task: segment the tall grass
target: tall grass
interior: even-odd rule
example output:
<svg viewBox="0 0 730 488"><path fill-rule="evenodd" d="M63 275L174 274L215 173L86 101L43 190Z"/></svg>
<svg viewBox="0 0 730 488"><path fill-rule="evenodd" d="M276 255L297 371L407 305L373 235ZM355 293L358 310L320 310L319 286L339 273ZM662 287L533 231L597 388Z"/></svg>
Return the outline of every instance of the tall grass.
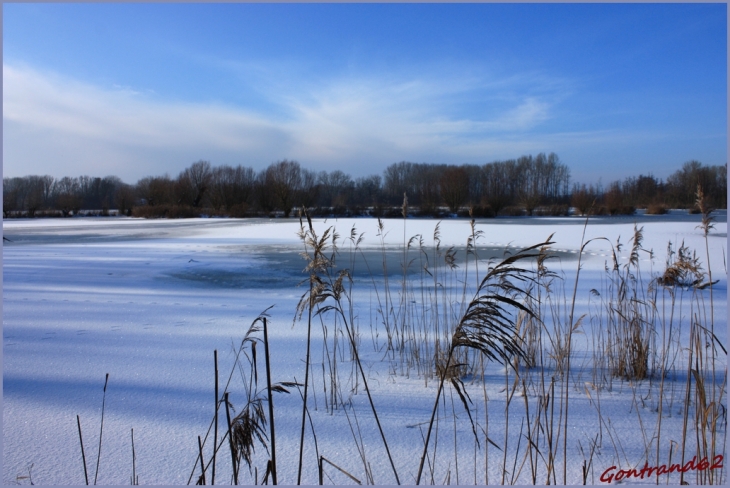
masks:
<svg viewBox="0 0 730 488"><path fill-rule="evenodd" d="M641 462L629 459L612 419L602 409L602 398L618 384L633 394L631 407L644 439L645 463L667 463L662 440L669 440L669 454L676 456L679 445L682 463L691 440L697 459L723 454L725 383L708 374L718 362L699 346L708 337L723 350L712 330L712 314L706 327L703 289L709 287L697 257L683 246L658 275L641 263L653 263L654 252L643 248L643 229L635 226L627 256L622 255L623 245L599 238L581 242L572 293L567 292L562 279L549 268L551 238L486 265L479 257L478 234L473 220L462 263L455 248L442 249L438 223L435 227L430 250L421 236L403 237L401 280L389 281L384 240L385 224L379 220L383 273L382 282L369 277L379 306L374 332L383 327L387 338L384 360L391 362L390 374L422 377L425 387L435 378L435 396L429 419L423 425L423 447L413 482L441 482L462 481L466 465L462 450L465 441L473 445L472 475L484 469L483 482L490 482L489 471L497 466L489 448L499 450L499 482L529 481L534 484L596 481L606 453L618 465ZM349 237L349 259L341 257L337 234L329 227L319 236L308 216L302 230L311 289L300 300L298 317L305 312L321 319L328 366L330 415L342 394L342 385L358 382L364 389L396 482L400 481L362 364L354 326L354 255L366 256L359 247L362 238L353 227ZM584 315L576 316L582 255L600 242L609 243L611 262L607 264L602 288L590 292L593 304ZM490 435L489 398L486 387L484 358L505 364L503 441L496 443ZM577 401L570 392L575 391L586 370L592 379L581 388L596 412L596 430L580 436L569 429L571 405ZM344 408L364 468L362 478L322 456L318 462L319 478L327 465L354 481L375 482L355 411ZM674 403L682 404L687 427L680 437L662 429L662 412ZM572 365L575 335L590 335L592 364ZM338 330L348 340L353 367L344 383L337 362L345 359L337 342ZM683 305L691 304L691 348L682 346ZM679 376L678 361L688 364L685 397L681 399L672 375ZM574 459L573 448L584 456L579 480L569 480L568 465ZM716 483L724 478L724 471L698 471L697 482ZM456 420L463 415L473 440L462 436ZM475 404L469 391L476 384L482 389L483 402ZM641 413L648 400L660 415ZM453 418L451 432L444 431L441 418ZM690 436L692 421L696 425L694 442ZM373 331L373 352L380 350ZM349 268L338 269L338 261L345 261ZM483 449L483 463L475 454ZM442 394L448 384L450 395ZM483 420L475 415L483 410ZM691 300L681 298L689 292Z"/></svg>
<svg viewBox="0 0 730 488"><path fill-rule="evenodd" d="M303 254L308 263L304 271L309 272L309 293L304 295L297 306L299 317L305 310L309 313L310 322L315 305L317 309L315 315L321 316L331 311L343 324L348 337L352 355L365 391L396 482L400 485L400 480L385 437L370 390L366 376L360 359L352 323L348 320L348 316L345 311L345 302L349 302L350 298L344 285L346 279L352 280L349 271L345 268L333 274L336 265L337 243L337 234L333 232L331 253L328 257L325 253L328 247L330 229L325 230L320 237L315 230L310 217L303 208L308 224L306 228L300 218L301 229L299 235L308 251ZM306 411L306 401L307 383L305 378L304 408ZM301 454L303 449L300 445L300 474L301 472ZM308 332L307 346L309 351L310 336ZM298 475L298 485L302 476ZM309 354L307 360L307 372L308 370Z"/></svg>
<svg viewBox="0 0 730 488"><path fill-rule="evenodd" d="M476 350L488 358L505 363L514 355L525 356L515 335L514 318L510 317L510 308L534 316L534 312L521 303L522 295L526 294L527 284L535 281L529 269L519 267L518 262L522 260L536 258L539 254L529 252L551 243L545 242L525 249L490 268L478 287L475 295L455 329L447 348L446 359L441 369L436 399L433 407L416 480L416 484L420 483L422 472L440 396L445 382L448 376L459 396L473 426L474 424L464 392L463 383L459 378L458 369L452 366L452 360L457 350L462 347Z"/></svg>
<svg viewBox="0 0 730 488"><path fill-rule="evenodd" d="M298 389L302 402L296 482L316 476L319 481L366 483L386 482L433 483L444 482L562 484L596 482L609 465L628 470L725 456L728 352L714 331L715 313L707 241L713 218L697 192L706 246L707 273L699 256L684 245L669 244L666 263L655 272L654 251L643 247L644 230L636 225L626 253L620 239L613 243L603 237L585 240L586 220L573 275L566 278L550 268L559 257L551 249L553 237L512 253L487 259L475 221L470 219L470 234L463 248L443 248L438 222L430 239L406 235L407 199L403 202L403 238L400 270L388 270L385 221L377 221L383 277L376 277L355 226L343 239L332 225L319 231L304 208L299 219L306 289L297 304L294 321L307 327L303 380L274 383L266 312L255 319L234 351L234 365L220 393L215 352L215 408L208 431L198 439L190 481L215 483L216 463L230 467L231 483L293 483L294 479L278 479L276 452L274 393ZM382 425L378 391L364 365L364 357L395 381L417 381L433 395L429 411L418 410L424 417L413 421L422 434L419 459L394 455L387 439L394 437ZM347 459L321 448L314 429L319 415L338 416L347 424L356 459ZM631 399L624 414L632 418L642 445L641 455L628 451L616 424L616 410L607 409L606 402L621 393ZM608 247L608 259L599 286L589 291L580 285L584 254L594 246ZM650 475L654 482L721 484L727 480L724 469ZM595 415L595 427L583 433L570 428L579 404ZM360 417L353 398L364 392L370 417ZM359 299L371 296L376 313L361 316ZM219 407L227 411L222 438L217 434ZM305 463L309 432L317 463ZM666 428L668 417L680 415L682 430ZM362 319L370 320L371 341L363 340ZM588 353L577 356L575 342L584 339ZM368 442L367 428L377 433L379 444ZM502 364L497 388L492 362ZM265 361L265 381L259 381L259 361ZM361 280L354 271L361 261L366 272ZM316 412L319 394L325 403L324 413ZM317 347L321 347L321 364L317 362ZM256 345L264 343L263 359Z"/></svg>

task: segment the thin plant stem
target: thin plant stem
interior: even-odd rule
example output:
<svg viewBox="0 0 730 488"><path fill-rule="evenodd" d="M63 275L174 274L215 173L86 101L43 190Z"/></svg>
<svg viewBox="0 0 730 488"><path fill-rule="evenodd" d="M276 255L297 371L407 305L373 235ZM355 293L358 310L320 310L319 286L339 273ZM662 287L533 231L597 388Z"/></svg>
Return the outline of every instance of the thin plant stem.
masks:
<svg viewBox="0 0 730 488"><path fill-rule="evenodd" d="M84 472L86 485L89 485L88 475L85 454L81 429L80 420L79 416L77 414L77 423L79 435L81 449L83 465L84 467Z"/></svg>
<svg viewBox="0 0 730 488"><path fill-rule="evenodd" d="M232 427L230 415L229 401L228 399L229 393L225 391L224 396L224 402L226 406L227 425L228 427L227 436L228 436L232 462L233 478L234 484L237 485L238 483L238 467L236 461L236 457L234 444L232 432Z"/></svg>
<svg viewBox="0 0 730 488"><path fill-rule="evenodd" d="M101 417L100 432L96 468L94 481L94 485L96 485L97 481L99 467L100 457L102 442L103 426L105 406L105 398L107 385L108 383L109 373L106 374L104 389L103 390L103 397Z"/></svg>
<svg viewBox="0 0 730 488"><path fill-rule="evenodd" d="M199 456L201 468L201 472L199 484L205 485L206 484L205 473L205 465L204 461L203 452L202 441L200 436L198 436Z"/></svg>
<svg viewBox="0 0 730 488"><path fill-rule="evenodd" d="M571 356L572 336L574 328L574 315L577 292L583 252L585 248L593 239L585 242L585 234L588 223L588 215L586 217L581 240L581 245L578 257L578 263L569 319L568 326L569 327L566 348L566 362L564 374L565 378L563 386L564 390L565 414L563 425L564 432L563 439L563 484L567 484L567 444L568 422L569 403L568 399L569 391L570 363Z"/></svg>
<svg viewBox="0 0 730 488"><path fill-rule="evenodd" d="M271 469L272 481L275 486L277 482L276 455L275 440L274 409L271 384L270 361L268 335L267 319L264 316L263 321L263 326L264 342L267 383L268 401L270 425L271 445Z"/></svg>
<svg viewBox="0 0 730 488"><path fill-rule="evenodd" d="M453 352L453 348L449 348L449 353L444 367L440 379L436 397L432 411L426 436L424 443L424 451L421 457L419 468L415 484L419 485L427 452L432 429L438 406L439 398L440 398L448 368L448 366L451 362Z"/></svg>
<svg viewBox="0 0 730 488"><path fill-rule="evenodd" d="M313 295L314 283L310 277L309 305L308 308L308 320L307 343L307 347L305 363L305 375L303 399L302 417L300 441L298 470L297 481L297 485L301 484L302 467L303 459L303 448L306 420L307 406L308 386L310 357L311 335L311 329L312 307L314 299Z"/></svg>
<svg viewBox="0 0 730 488"><path fill-rule="evenodd" d="M214 361L215 383L215 400L214 423L213 451L212 462L211 484L215 485L216 464L218 429L219 394L219 384L218 363L217 348L214 352Z"/></svg>
<svg viewBox="0 0 730 488"><path fill-rule="evenodd" d="M132 468L133 466L132 475L132 485L138 484L138 480L136 474L136 457L134 443L133 427L131 430L132 458ZM201 468L202 466L202 449L201 451ZM199 440L200 443L200 436L198 436Z"/></svg>

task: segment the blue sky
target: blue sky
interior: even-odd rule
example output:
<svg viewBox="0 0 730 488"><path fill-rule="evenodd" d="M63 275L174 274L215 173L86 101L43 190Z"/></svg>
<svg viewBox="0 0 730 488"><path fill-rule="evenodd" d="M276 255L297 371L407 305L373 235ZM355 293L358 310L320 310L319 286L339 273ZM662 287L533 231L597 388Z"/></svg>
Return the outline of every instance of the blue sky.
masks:
<svg viewBox="0 0 730 488"><path fill-rule="evenodd" d="M168 173L173 177L194 161L205 159L215 165L244 165L259 170L280 159L294 159L313 171L341 169L356 177L379 173L397 161L460 164L479 164L543 152L555 152L571 169L573 181L605 183L641 173L665 178L691 158L711 166L727 162L727 4L131 4L3 4L3 176L32 174L118 176L131 184L144 176Z"/></svg>

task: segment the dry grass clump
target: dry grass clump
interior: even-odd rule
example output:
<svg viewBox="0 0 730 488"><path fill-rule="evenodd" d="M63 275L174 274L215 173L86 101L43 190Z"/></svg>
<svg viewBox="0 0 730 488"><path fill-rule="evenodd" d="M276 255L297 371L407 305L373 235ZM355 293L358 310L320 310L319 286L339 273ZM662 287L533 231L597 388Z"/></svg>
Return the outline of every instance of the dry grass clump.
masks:
<svg viewBox="0 0 730 488"><path fill-rule="evenodd" d="M230 431L230 435L237 464L242 460L251 468L256 441L268 451L268 436L265 429L267 425L263 404L264 399L260 397L249 400L238 415L231 419ZM227 409L233 406L229 403Z"/></svg>
<svg viewBox="0 0 730 488"><path fill-rule="evenodd" d="M643 229L635 225L632 240L632 246L627 264L621 268L618 263L618 255L622 246L619 241L616 245L613 269L608 271L608 288L603 295L595 293L602 297L606 320L606 337L601 339L601 345L606 362L614 376L629 380L639 380L649 377L649 359L651 338L654 333L654 309L651 297L647 296L643 285L639 254L644 253L651 256L651 252L642 247Z"/></svg>
<svg viewBox="0 0 730 488"><path fill-rule="evenodd" d="M657 280L658 284L665 287L702 288L708 284L703 285L704 273L698 256L685 245L683 241L679 248L675 253L671 242L668 243L667 254L667 262L665 271Z"/></svg>
<svg viewBox="0 0 730 488"><path fill-rule="evenodd" d="M651 215L663 215L668 213L668 206L662 203L654 203L649 205L648 205L646 210L646 214Z"/></svg>

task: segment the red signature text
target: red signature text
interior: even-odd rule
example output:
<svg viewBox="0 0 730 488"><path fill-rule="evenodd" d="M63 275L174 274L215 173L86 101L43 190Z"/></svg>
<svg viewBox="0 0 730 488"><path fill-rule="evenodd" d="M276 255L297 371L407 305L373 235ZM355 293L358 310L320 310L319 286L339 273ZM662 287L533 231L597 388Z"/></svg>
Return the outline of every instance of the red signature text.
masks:
<svg viewBox="0 0 730 488"><path fill-rule="evenodd" d="M650 467L647 462L642 469L621 469L617 470L617 466L613 466L605 470L600 477L600 482L610 483L613 481L620 481L624 479L635 478L643 479L655 475L661 475L671 473L684 473L692 471L699 471L723 469L723 455L716 455L711 464L706 457L702 458L699 462L696 462L698 456L695 456L689 461L683 465L678 464L655 466Z"/></svg>

